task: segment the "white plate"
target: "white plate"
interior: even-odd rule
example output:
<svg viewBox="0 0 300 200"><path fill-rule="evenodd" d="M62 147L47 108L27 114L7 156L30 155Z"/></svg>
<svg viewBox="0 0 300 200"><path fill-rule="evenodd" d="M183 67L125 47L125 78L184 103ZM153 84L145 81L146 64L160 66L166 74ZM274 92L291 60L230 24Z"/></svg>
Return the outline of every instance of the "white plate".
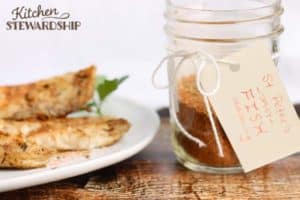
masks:
<svg viewBox="0 0 300 200"><path fill-rule="evenodd" d="M159 127L159 117L155 112L148 108L135 102L118 97L112 95L103 106L104 113L125 118L132 124L130 131L117 143L113 146L101 149L93 150L90 154L89 158L82 156L74 159L70 162L56 168L43 168L31 170L0 170L0 192L19 189L60 180L86 173L109 166L124 160L136 154L148 145L154 137Z"/></svg>

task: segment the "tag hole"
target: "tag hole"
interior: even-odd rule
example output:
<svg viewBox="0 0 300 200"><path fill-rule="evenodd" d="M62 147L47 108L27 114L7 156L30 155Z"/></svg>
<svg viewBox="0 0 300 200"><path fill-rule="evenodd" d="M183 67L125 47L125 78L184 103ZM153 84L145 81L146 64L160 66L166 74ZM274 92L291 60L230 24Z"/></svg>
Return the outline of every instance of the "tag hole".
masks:
<svg viewBox="0 0 300 200"><path fill-rule="evenodd" d="M233 72L237 72L240 71L240 65L238 64L231 64L230 66L230 70Z"/></svg>

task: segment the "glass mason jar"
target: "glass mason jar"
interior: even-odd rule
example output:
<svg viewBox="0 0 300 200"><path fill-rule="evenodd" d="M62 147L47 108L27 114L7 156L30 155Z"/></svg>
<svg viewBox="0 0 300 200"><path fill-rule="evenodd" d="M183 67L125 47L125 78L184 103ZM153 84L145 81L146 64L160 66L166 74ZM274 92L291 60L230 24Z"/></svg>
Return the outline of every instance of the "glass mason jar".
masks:
<svg viewBox="0 0 300 200"><path fill-rule="evenodd" d="M167 47L168 55L173 55L179 52L192 53L200 51L212 56L217 60L229 55L250 44L257 40L262 40L266 41L273 56L274 62L278 64L279 42L279 37L283 30L280 19L283 12L280 0L225 0L221 1L217 0L167 0L167 8L165 15L167 22L165 28L166 33L168 37L168 43ZM172 130L172 142L178 161L191 170L212 173L241 173L242 169L238 159L221 125L213 111L212 116L216 122L215 127L218 133L220 145L222 146L224 156L219 155L209 115L204 103L204 98L197 89L196 84L196 77L197 70L193 64L188 59L183 62L175 56L168 59L168 69L170 96L170 107ZM184 134L186 130L192 137L197 138L207 145L200 146ZM180 61L180 70L175 70Z"/></svg>

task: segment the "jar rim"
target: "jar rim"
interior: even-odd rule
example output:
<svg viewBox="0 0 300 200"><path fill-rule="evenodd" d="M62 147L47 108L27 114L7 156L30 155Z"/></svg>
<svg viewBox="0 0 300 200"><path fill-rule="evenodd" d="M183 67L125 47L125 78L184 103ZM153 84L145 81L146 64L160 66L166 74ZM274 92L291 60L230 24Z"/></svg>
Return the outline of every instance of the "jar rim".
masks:
<svg viewBox="0 0 300 200"><path fill-rule="evenodd" d="M240 20L236 20L220 21L206 21L200 20L202 21L196 20L187 20L174 17L173 17L167 12L164 13L165 18L168 19L172 19L177 21L178 22L182 23L197 24L211 24L216 25L235 24L249 22L254 21L263 20L275 17L281 16L284 12L284 8L280 7L279 8L276 12L272 13L274 14L259 17L255 18L252 18Z"/></svg>
<svg viewBox="0 0 300 200"><path fill-rule="evenodd" d="M207 9L193 8L177 5L171 2L175 1L173 0L166 0L166 2L167 6L172 7L174 8L188 11L189 10L195 11L208 12L216 12L214 13L221 12L232 12L249 11L258 11L258 10L270 8L275 7L281 7L281 0L272 0L274 1L269 4L265 4L267 5L260 6L253 8L249 8L231 9Z"/></svg>
<svg viewBox="0 0 300 200"><path fill-rule="evenodd" d="M284 31L284 27L282 26L281 25L278 29L272 32L265 35L261 35L253 37L243 38L237 38L217 39L203 38L187 37L182 35L178 35L169 31L165 26L165 31L167 35L180 39L184 40L188 40L197 42L201 42L220 43L235 43L252 40L262 39L268 37L273 37L282 34Z"/></svg>

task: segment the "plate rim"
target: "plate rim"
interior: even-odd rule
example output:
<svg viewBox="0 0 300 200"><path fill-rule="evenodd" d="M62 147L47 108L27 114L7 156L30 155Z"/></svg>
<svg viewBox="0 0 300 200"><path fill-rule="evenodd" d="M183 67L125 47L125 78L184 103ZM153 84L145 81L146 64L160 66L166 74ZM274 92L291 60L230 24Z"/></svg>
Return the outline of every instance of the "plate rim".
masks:
<svg viewBox="0 0 300 200"><path fill-rule="evenodd" d="M160 126L160 119L158 113L151 108L141 103L126 97L115 95L113 95L109 98L117 99L120 101L126 102L142 108L148 112L153 116L153 122L154 126L153 133L140 142L128 148L115 152L111 155L107 155L101 158L98 158L60 167L53 169L50 168L47 170L17 177L0 180L0 192L6 192L44 184L62 180L81 175L113 165L123 161L127 159L140 152L152 142L154 138L157 133Z"/></svg>

